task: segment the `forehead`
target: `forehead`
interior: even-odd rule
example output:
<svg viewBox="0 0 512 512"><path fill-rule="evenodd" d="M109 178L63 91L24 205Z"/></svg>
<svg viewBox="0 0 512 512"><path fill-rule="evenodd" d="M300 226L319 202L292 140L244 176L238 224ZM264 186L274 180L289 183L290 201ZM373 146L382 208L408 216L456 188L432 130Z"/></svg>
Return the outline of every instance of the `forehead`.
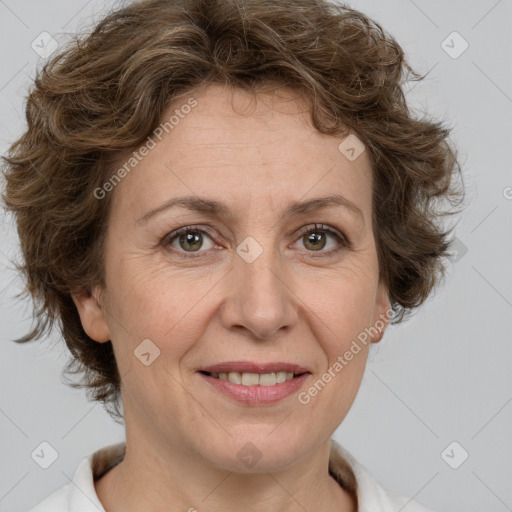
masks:
<svg viewBox="0 0 512 512"><path fill-rule="evenodd" d="M285 203L302 198L315 197L335 193L341 193L368 214L371 207L371 168L366 150L354 161L349 160L338 147L345 137L321 134L311 124L309 106L295 90L282 89L277 92L253 94L224 86L210 84L173 103L162 115L160 127L167 125L159 138L153 136L155 146L118 185L115 192L117 207L140 215L173 197L192 194L231 203L235 214L243 214L249 199L254 202L272 197L272 204L282 199ZM191 109L183 105L194 105Z"/></svg>

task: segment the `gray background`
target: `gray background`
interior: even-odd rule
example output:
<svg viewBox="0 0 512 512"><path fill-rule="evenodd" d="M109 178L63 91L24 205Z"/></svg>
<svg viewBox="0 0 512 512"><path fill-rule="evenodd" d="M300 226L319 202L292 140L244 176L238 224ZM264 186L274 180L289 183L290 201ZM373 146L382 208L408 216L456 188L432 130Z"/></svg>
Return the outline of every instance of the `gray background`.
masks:
<svg viewBox="0 0 512 512"><path fill-rule="evenodd" d="M374 347L357 401L334 436L367 468L383 486L402 493L439 512L458 511L512 511L512 272L512 176L510 158L512 126L512 0L497 1L355 0L349 4L378 20L403 46L414 68L421 72L431 71L425 82L408 87L408 99L414 109L424 110L454 126L452 137L458 148L468 194L467 207L455 231L462 249L450 263L447 281L408 323L388 329L382 343ZM20 345L8 341L25 333L30 325L31 305L13 300L20 284L10 262L18 256L16 236L11 222L2 212L0 258L0 512L25 510L71 479L80 459L98 448L123 439L123 428L113 422L101 407L87 402L84 392L65 387L60 376L68 355L57 334L42 342ZM23 105L25 92L35 69L43 61L30 45L45 30L58 39L58 33L74 32L99 16L111 3L81 0L0 0L0 152L4 152L24 128ZM31 453L43 440L51 444L60 455L46 471L33 462ZM447 37L455 31L470 44L467 50L455 59L443 47L452 46L451 52L460 52L462 41L458 36ZM470 457L455 470L441 456L455 465L459 463L464 449ZM453 451L445 449L455 440L458 444Z"/></svg>

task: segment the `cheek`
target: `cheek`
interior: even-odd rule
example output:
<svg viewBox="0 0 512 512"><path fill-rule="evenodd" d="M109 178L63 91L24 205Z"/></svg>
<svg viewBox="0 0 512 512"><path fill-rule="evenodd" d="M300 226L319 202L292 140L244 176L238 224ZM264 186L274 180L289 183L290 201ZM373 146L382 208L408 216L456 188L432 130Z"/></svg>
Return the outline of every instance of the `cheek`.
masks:
<svg viewBox="0 0 512 512"><path fill-rule="evenodd" d="M196 270L195 276L185 270L171 272L167 266L161 265L149 266L142 256L133 256L120 261L117 267L113 268L106 286L115 291L110 292L109 299L113 337L122 340L122 351L133 350L145 339L150 339L171 361L180 357L189 349L203 328L208 319L208 293L214 284L214 280L206 274L198 278ZM130 343L125 343L128 336Z"/></svg>
<svg viewBox="0 0 512 512"><path fill-rule="evenodd" d="M321 326L325 336L318 336L319 340L324 340L324 348L330 359L346 351L353 340L372 324L376 303L377 281L377 275L356 266L349 265L327 278L316 280L315 294L309 296L307 304L318 316L317 325Z"/></svg>
<svg viewBox="0 0 512 512"><path fill-rule="evenodd" d="M314 328L313 334L325 355L323 366L299 399L308 407L311 415L325 420L331 430L335 430L348 413L358 393L366 366L370 343L370 338L365 332L371 321L375 300L375 290L371 280L366 280L363 275L350 271L337 276L339 278L326 281L323 294L317 293L316 297L311 297L310 306L317 309L310 311L309 322ZM329 413L326 417L326 409Z"/></svg>

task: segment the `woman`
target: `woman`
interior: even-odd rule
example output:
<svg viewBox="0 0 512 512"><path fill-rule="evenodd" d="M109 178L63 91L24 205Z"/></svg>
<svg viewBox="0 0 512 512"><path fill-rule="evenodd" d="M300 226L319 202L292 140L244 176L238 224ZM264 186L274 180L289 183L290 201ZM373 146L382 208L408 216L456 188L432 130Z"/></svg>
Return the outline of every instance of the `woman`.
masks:
<svg viewBox="0 0 512 512"><path fill-rule="evenodd" d="M331 436L353 405L362 379L370 345L379 342L391 320L397 324L422 303L442 276L450 242L438 223L440 200L454 205L460 197L452 179L460 170L444 125L410 115L401 87L406 77L419 78L406 62L402 49L379 25L356 10L318 0L173 1L149 0L131 4L106 16L91 34L52 58L39 74L27 102L28 129L6 155L4 205L15 214L23 253L27 290L37 303L35 329L17 342L36 339L57 321L73 358L67 371L85 373L81 385L126 426L126 443L109 446L83 459L71 483L53 493L32 511L248 510L267 511L427 511L419 503L385 489Z"/></svg>

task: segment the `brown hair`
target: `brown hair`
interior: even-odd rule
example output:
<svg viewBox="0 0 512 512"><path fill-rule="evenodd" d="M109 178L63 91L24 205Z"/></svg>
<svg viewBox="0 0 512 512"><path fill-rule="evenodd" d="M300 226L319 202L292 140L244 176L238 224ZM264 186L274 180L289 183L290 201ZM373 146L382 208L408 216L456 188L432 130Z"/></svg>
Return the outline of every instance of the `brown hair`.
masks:
<svg viewBox="0 0 512 512"><path fill-rule="evenodd" d="M437 220L443 215L450 215L465 196L455 186L455 173L461 170L448 138L450 129L425 117L418 119L409 112L402 86L405 82L425 79L410 67L399 44L375 22L353 8L320 0L147 0L123 6L105 16L91 33L76 37L39 70L26 101L27 130L3 158L6 180L3 201L15 216L24 262L16 265L27 281L23 294L32 295L36 324L31 333L14 341L23 342L39 338L59 320L61 333L72 355L64 373L84 372L83 382L70 385L88 388L89 398L103 402L114 418L119 418L120 379L111 342L97 343L87 337L70 294L104 283L103 245L112 193L99 201L93 192L105 183L119 158L140 146L156 128L170 103L205 83L225 83L254 92L272 84L294 88L310 102L313 124L320 132L333 135L353 131L369 151L374 175L373 222L381 278L387 286L396 324L424 302L434 287L444 276L443 257L448 256L450 230L444 230ZM452 208L441 210L442 201L448 201Z"/></svg>

